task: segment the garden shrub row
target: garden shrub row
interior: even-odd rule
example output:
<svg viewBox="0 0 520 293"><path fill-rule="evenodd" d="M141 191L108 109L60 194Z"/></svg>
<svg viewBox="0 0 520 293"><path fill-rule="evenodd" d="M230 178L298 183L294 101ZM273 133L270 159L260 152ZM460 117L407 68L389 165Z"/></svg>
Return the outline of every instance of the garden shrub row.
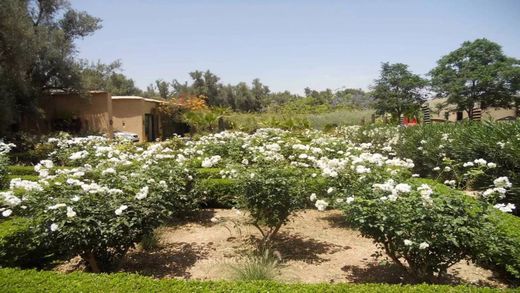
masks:
<svg viewBox="0 0 520 293"><path fill-rule="evenodd" d="M38 175L34 168L34 166L14 165L10 165L9 164L8 169L9 174L14 175Z"/></svg>
<svg viewBox="0 0 520 293"><path fill-rule="evenodd" d="M159 280L138 275L121 273L109 274L92 274L79 272L68 274L44 271L9 269L0 269L0 292L7 292L126 292L263 292L357 292L361 293L378 292L392 293L411 292L498 292L498 289L467 286L427 285L426 284L412 285L366 284L288 284L271 281L254 281L250 282L240 281L190 281L170 279Z"/></svg>
<svg viewBox="0 0 520 293"><path fill-rule="evenodd" d="M37 240L37 235L35 235L32 226L32 220L27 218L15 217L0 222L0 267L7 267L11 266L22 267L37 267L41 268L55 259L57 256L50 251L54 251L48 247L43 247L41 243Z"/></svg>
<svg viewBox="0 0 520 293"><path fill-rule="evenodd" d="M479 264L490 268L506 277L513 279L517 282L520 280L520 218L516 216L502 212L498 210L492 209L489 214L492 223L496 230L484 236L482 243L485 243L484 247L477 248L478 254L473 257ZM414 179L420 183L424 183L430 185L437 192L445 194L455 193L461 196L465 196L476 204L477 200L463 194L459 191L456 191L445 185L436 182L430 179Z"/></svg>

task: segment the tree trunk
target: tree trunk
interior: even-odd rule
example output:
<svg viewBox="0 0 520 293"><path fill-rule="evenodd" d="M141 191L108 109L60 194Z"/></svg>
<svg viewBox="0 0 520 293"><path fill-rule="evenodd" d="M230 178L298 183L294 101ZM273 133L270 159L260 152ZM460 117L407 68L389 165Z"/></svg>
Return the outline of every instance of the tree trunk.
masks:
<svg viewBox="0 0 520 293"><path fill-rule="evenodd" d="M86 254L82 255L82 258L87 262L90 267L91 271L95 273L100 273L101 271L98 265L95 255L91 252L87 252Z"/></svg>

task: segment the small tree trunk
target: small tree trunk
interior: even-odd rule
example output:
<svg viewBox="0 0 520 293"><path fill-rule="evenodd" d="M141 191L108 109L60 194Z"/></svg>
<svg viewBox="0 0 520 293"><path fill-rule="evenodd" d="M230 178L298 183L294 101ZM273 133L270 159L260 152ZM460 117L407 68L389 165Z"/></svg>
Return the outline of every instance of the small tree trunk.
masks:
<svg viewBox="0 0 520 293"><path fill-rule="evenodd" d="M91 252L87 252L86 254L82 255L82 258L87 262L90 267L91 271L95 273L100 273L101 271L97 263L97 261L95 255Z"/></svg>

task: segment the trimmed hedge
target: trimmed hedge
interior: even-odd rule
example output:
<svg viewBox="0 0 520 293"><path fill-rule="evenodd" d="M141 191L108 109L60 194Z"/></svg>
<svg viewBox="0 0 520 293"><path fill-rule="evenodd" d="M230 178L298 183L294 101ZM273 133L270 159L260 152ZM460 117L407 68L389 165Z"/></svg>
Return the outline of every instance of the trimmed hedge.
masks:
<svg viewBox="0 0 520 293"><path fill-rule="evenodd" d="M194 186L195 191L201 198L205 198L204 203L207 207L224 207L229 208L234 206L237 193L237 189L235 181L231 179L213 178L208 179L204 179L196 180Z"/></svg>
<svg viewBox="0 0 520 293"><path fill-rule="evenodd" d="M7 220L0 222L0 266L14 266L23 265L23 263L31 259L37 245L32 241L34 236L31 232L31 220L24 218L12 218Z"/></svg>
<svg viewBox="0 0 520 293"><path fill-rule="evenodd" d="M34 170L34 166L13 165L12 165L10 165L9 167L8 165L8 170L9 174L14 175L32 175L36 176L38 175L36 171Z"/></svg>
<svg viewBox="0 0 520 293"><path fill-rule="evenodd" d="M16 178L19 178L23 180L33 181L37 181L39 180L39 176L37 175L9 175L8 178L9 181Z"/></svg>
<svg viewBox="0 0 520 293"><path fill-rule="evenodd" d="M394 293L408 292L498 292L498 289L480 288L470 286L422 285L358 284L287 284L270 281L239 282L225 281L189 281L170 279L159 280L133 274L118 273L112 274L97 274L79 273L63 274L55 272L11 269L0 269L0 292L7 292L143 292L361 292L365 293L374 292Z"/></svg>

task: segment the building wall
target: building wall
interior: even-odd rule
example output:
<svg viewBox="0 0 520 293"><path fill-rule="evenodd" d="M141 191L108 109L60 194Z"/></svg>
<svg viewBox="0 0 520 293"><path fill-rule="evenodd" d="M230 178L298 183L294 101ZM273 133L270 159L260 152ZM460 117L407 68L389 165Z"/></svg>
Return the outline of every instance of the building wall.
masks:
<svg viewBox="0 0 520 293"><path fill-rule="evenodd" d="M441 110L437 114L437 109L435 106L446 102L446 98L438 98L427 102L431 112L431 117L432 121L436 122L440 121L457 122L457 112L456 108L452 105L447 105ZM497 120L502 119L508 117L517 117L516 111L517 112L516 108L507 109L503 108L487 108L482 110L481 119L484 120ZM462 111L462 119L468 119L468 115L466 111ZM446 120L446 114L448 112L448 119Z"/></svg>
<svg viewBox="0 0 520 293"><path fill-rule="evenodd" d="M114 131L123 131L135 133L139 135L140 141L145 141L144 132L144 100L134 99L112 99L113 113Z"/></svg>
<svg viewBox="0 0 520 293"><path fill-rule="evenodd" d="M156 109L158 104L157 102L152 102L141 99L128 99L120 98L118 99L112 99L114 131L124 131L138 134L141 142L147 141L147 138L145 128L145 114L152 114L154 117L155 132L157 136L160 136L158 124L159 120Z"/></svg>
<svg viewBox="0 0 520 293"><path fill-rule="evenodd" d="M104 133L111 137L112 131L112 127L111 123L112 117L112 109L111 94L104 92L92 92L85 96L81 96L78 94L56 94L42 98L40 105L44 113L43 119L39 120L28 118L24 122L23 128L26 130L43 133L53 131L52 127L53 121L61 119L79 119L81 127L80 132Z"/></svg>

